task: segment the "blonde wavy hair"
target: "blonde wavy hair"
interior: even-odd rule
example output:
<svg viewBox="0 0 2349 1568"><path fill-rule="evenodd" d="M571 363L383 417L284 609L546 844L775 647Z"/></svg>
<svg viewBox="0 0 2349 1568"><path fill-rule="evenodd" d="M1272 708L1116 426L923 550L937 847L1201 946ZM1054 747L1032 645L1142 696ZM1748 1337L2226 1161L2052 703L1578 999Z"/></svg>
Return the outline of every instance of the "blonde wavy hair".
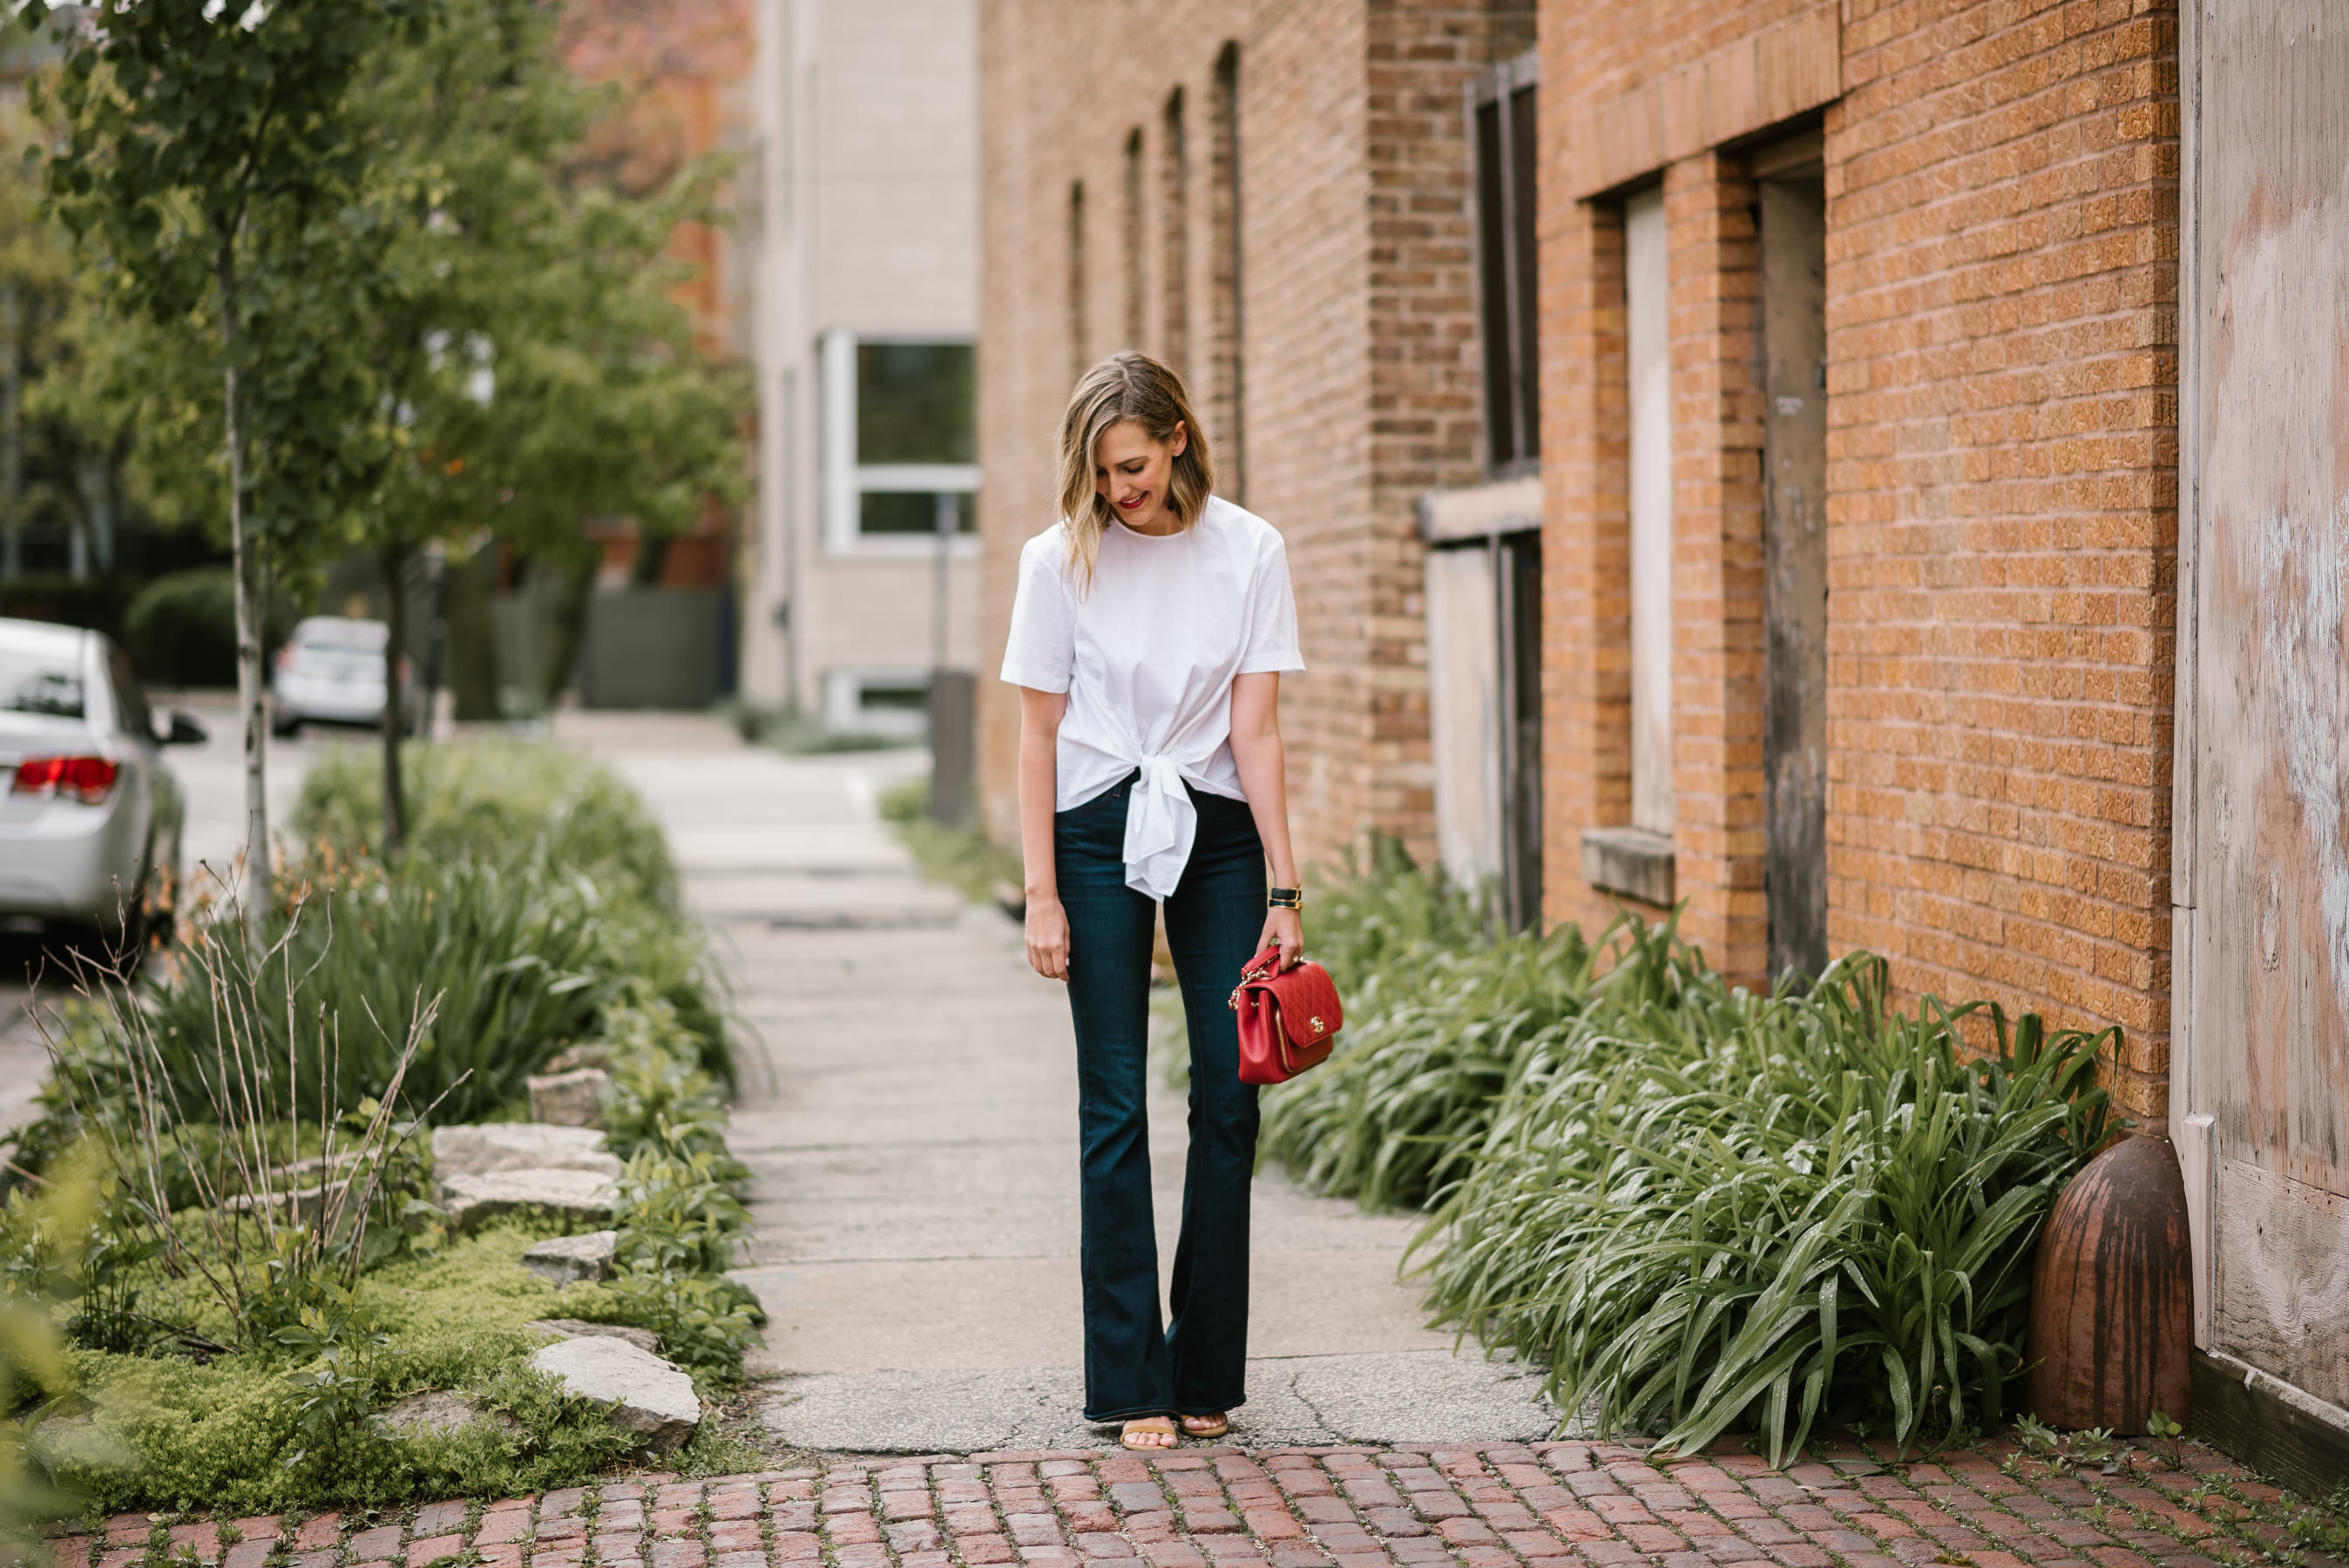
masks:
<svg viewBox="0 0 2349 1568"><path fill-rule="evenodd" d="M1068 535L1068 566L1084 591L1091 587L1102 536L1116 514L1095 489L1094 453L1102 437L1117 423L1136 422L1157 442L1170 441L1178 427L1187 433L1186 449L1174 458L1166 503L1185 529L1196 522L1213 491L1213 467L1205 434L1193 413L1183 381L1174 370L1146 354L1128 350L1112 355L1086 372L1076 386L1064 416L1060 440L1061 480L1060 508Z"/></svg>

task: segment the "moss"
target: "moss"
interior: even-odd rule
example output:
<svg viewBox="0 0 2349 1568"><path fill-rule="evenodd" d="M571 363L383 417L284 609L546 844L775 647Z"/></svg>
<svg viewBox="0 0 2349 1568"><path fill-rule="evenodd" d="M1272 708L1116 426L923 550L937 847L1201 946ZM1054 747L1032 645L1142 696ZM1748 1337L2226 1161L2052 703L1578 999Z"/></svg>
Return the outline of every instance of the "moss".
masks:
<svg viewBox="0 0 2349 1568"><path fill-rule="evenodd" d="M560 1315L628 1322L628 1304L600 1284L555 1286L519 1267L519 1256L546 1228L507 1222L456 1243L439 1254L387 1264L361 1279L356 1295L385 1341L367 1361L380 1402L429 1388L456 1388L513 1420L440 1437L391 1437L368 1424L333 1453L305 1452L296 1436L299 1361L245 1354L199 1361L76 1352L70 1359L75 1395L58 1410L52 1445L59 1479L100 1512L139 1508L264 1512L292 1508L373 1506L422 1495L511 1494L581 1482L626 1452L596 1407L565 1397L527 1362L543 1339L524 1326L533 1319Z"/></svg>

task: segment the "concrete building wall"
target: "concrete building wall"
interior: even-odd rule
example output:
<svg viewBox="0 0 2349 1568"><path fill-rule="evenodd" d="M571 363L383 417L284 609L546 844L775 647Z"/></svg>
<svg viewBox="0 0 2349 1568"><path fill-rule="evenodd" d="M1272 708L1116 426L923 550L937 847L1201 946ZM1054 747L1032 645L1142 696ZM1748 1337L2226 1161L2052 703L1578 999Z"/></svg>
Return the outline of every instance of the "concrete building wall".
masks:
<svg viewBox="0 0 2349 1568"><path fill-rule="evenodd" d="M985 673L1003 644L1019 544L1053 521L1053 439L1070 387L1084 365L1127 346L1176 357L1220 452L1219 489L1270 521L1287 540L1309 674L1284 683L1292 809L1303 860L1327 861L1371 827L1400 834L1423 853L1433 846L1421 564L1412 507L1423 490L1481 479L1463 89L1475 73L1531 43L1531 5L1309 4L1301 0L1191 0L1133 12L1071 0L988 0L982 14L984 333L980 358ZM982 780L990 830L1015 842L1016 694L982 681ZM1215 127L1218 60L1237 61L1237 279L1218 252ZM1176 232L1168 106L1179 91L1186 160ZM1237 356L1218 339L1236 318Z"/></svg>
<svg viewBox="0 0 2349 1568"><path fill-rule="evenodd" d="M977 333L976 10L972 0L759 0L758 318L756 339L761 418L757 524L746 544L741 686L754 701L822 712L828 681L867 674L919 681L933 663L935 552L926 540L846 541L825 526L823 340L825 335L968 340ZM950 552L948 664L968 669L978 658L977 544L967 536Z"/></svg>
<svg viewBox="0 0 2349 1568"><path fill-rule="evenodd" d="M1826 205L1828 934L1833 952L1866 947L1889 956L1900 988L2042 1010L2057 1025L2124 1025L2128 1043L2113 1078L2132 1110L2162 1114L2168 1025L2168 793L2175 603L2177 104L2175 21L2169 7L2090 0L1948 4L1550 0L1542 12L1547 902L1550 919L1600 920L1617 902L1582 881L1583 830L1629 821L1629 667L1621 193L1660 180L1670 229L1674 489L1673 856L1685 929L1732 975L1764 977L1763 531L1754 150L1774 133L1819 130Z"/></svg>

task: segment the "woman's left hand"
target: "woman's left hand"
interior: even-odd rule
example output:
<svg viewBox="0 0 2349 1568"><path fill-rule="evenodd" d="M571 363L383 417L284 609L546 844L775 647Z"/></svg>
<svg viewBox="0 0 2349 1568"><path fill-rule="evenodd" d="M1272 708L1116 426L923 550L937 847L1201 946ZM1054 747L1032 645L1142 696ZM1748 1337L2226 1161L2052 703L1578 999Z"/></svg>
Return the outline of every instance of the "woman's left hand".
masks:
<svg viewBox="0 0 2349 1568"><path fill-rule="evenodd" d="M1279 949L1279 969L1284 972L1295 966L1302 956L1303 938L1299 911L1292 908L1278 907L1269 910L1257 946L1259 952L1277 945Z"/></svg>

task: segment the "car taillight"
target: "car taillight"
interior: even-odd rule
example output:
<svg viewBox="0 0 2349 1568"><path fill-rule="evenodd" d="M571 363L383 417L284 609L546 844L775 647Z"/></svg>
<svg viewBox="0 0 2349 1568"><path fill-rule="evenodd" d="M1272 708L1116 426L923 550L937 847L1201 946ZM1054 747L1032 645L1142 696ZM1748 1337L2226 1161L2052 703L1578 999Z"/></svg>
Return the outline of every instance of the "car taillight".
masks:
<svg viewBox="0 0 2349 1568"><path fill-rule="evenodd" d="M69 795L91 805L102 801L112 789L119 775L119 765L109 758L90 756L29 758L18 764L12 782L12 792L26 794L50 794Z"/></svg>

